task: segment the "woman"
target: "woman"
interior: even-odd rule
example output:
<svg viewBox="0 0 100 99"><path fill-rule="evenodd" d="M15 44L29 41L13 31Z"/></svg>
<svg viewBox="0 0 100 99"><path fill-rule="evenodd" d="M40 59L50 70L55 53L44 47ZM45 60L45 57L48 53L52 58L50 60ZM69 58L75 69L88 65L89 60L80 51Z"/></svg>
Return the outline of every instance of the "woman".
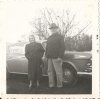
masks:
<svg viewBox="0 0 100 99"><path fill-rule="evenodd" d="M25 56L28 60L28 78L30 82L29 86L30 90L32 87L38 87L39 85L41 74L41 69L40 65L42 64L42 57L44 53L44 50L41 44L36 42L35 39L34 35L30 35L29 37L29 41L30 43L26 45L25 50Z"/></svg>

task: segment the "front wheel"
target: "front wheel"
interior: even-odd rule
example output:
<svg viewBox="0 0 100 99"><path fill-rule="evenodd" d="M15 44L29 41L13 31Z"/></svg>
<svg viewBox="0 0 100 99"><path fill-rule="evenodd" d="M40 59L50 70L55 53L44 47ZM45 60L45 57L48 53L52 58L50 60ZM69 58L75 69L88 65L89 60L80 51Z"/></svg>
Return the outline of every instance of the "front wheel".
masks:
<svg viewBox="0 0 100 99"><path fill-rule="evenodd" d="M71 67L64 66L63 69L63 81L64 85L75 85L77 81L77 72Z"/></svg>

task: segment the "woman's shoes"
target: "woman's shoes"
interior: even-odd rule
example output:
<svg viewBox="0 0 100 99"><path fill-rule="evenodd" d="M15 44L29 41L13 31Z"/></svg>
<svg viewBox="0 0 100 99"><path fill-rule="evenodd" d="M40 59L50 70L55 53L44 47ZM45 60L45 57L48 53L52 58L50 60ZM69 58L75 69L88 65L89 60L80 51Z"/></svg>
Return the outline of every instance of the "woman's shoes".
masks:
<svg viewBox="0 0 100 99"><path fill-rule="evenodd" d="M39 80L38 82L37 80L36 84L33 85L31 82L29 85L29 90L31 91L33 89L40 88Z"/></svg>
<svg viewBox="0 0 100 99"><path fill-rule="evenodd" d="M37 80L37 85L36 83L37 88L41 86L40 85L38 81Z"/></svg>
<svg viewBox="0 0 100 99"><path fill-rule="evenodd" d="M33 87L32 85L29 85L29 90L31 91Z"/></svg>
<svg viewBox="0 0 100 99"><path fill-rule="evenodd" d="M33 84L32 86L32 81L30 79L29 90L32 90Z"/></svg>

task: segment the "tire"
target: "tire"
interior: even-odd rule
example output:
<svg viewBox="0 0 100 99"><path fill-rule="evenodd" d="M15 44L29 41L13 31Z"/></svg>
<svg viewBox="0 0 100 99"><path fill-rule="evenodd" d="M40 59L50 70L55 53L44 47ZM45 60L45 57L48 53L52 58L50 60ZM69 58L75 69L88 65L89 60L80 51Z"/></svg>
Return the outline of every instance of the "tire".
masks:
<svg viewBox="0 0 100 99"><path fill-rule="evenodd" d="M77 80L77 73L75 69L71 66L64 66L63 69L63 81L64 85L71 85L71 86L76 84Z"/></svg>

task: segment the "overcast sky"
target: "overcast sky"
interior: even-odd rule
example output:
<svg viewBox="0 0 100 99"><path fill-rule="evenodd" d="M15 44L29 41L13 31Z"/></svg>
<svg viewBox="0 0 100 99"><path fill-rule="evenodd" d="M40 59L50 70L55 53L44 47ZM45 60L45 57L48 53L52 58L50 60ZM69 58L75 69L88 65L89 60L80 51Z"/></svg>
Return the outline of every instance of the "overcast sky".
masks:
<svg viewBox="0 0 100 99"><path fill-rule="evenodd" d="M39 16L40 14L40 12L39 11L44 8L44 9L47 8L53 9L59 11L63 10L68 10L72 12L72 13L76 13L76 19L80 24L80 26L84 26L90 22L92 22L88 28L89 28L88 32L86 33L93 33L93 22L96 16L95 14L96 10L96 8L95 4L96 4L95 0L52 0L28 0L8 0L0 3L0 9L1 15L0 22L1 20L0 26L2 26L1 29L2 30L1 32L4 38L5 37L8 42L15 42L19 39L22 34L29 34L32 30L32 25L31 27L30 23L34 18Z"/></svg>

